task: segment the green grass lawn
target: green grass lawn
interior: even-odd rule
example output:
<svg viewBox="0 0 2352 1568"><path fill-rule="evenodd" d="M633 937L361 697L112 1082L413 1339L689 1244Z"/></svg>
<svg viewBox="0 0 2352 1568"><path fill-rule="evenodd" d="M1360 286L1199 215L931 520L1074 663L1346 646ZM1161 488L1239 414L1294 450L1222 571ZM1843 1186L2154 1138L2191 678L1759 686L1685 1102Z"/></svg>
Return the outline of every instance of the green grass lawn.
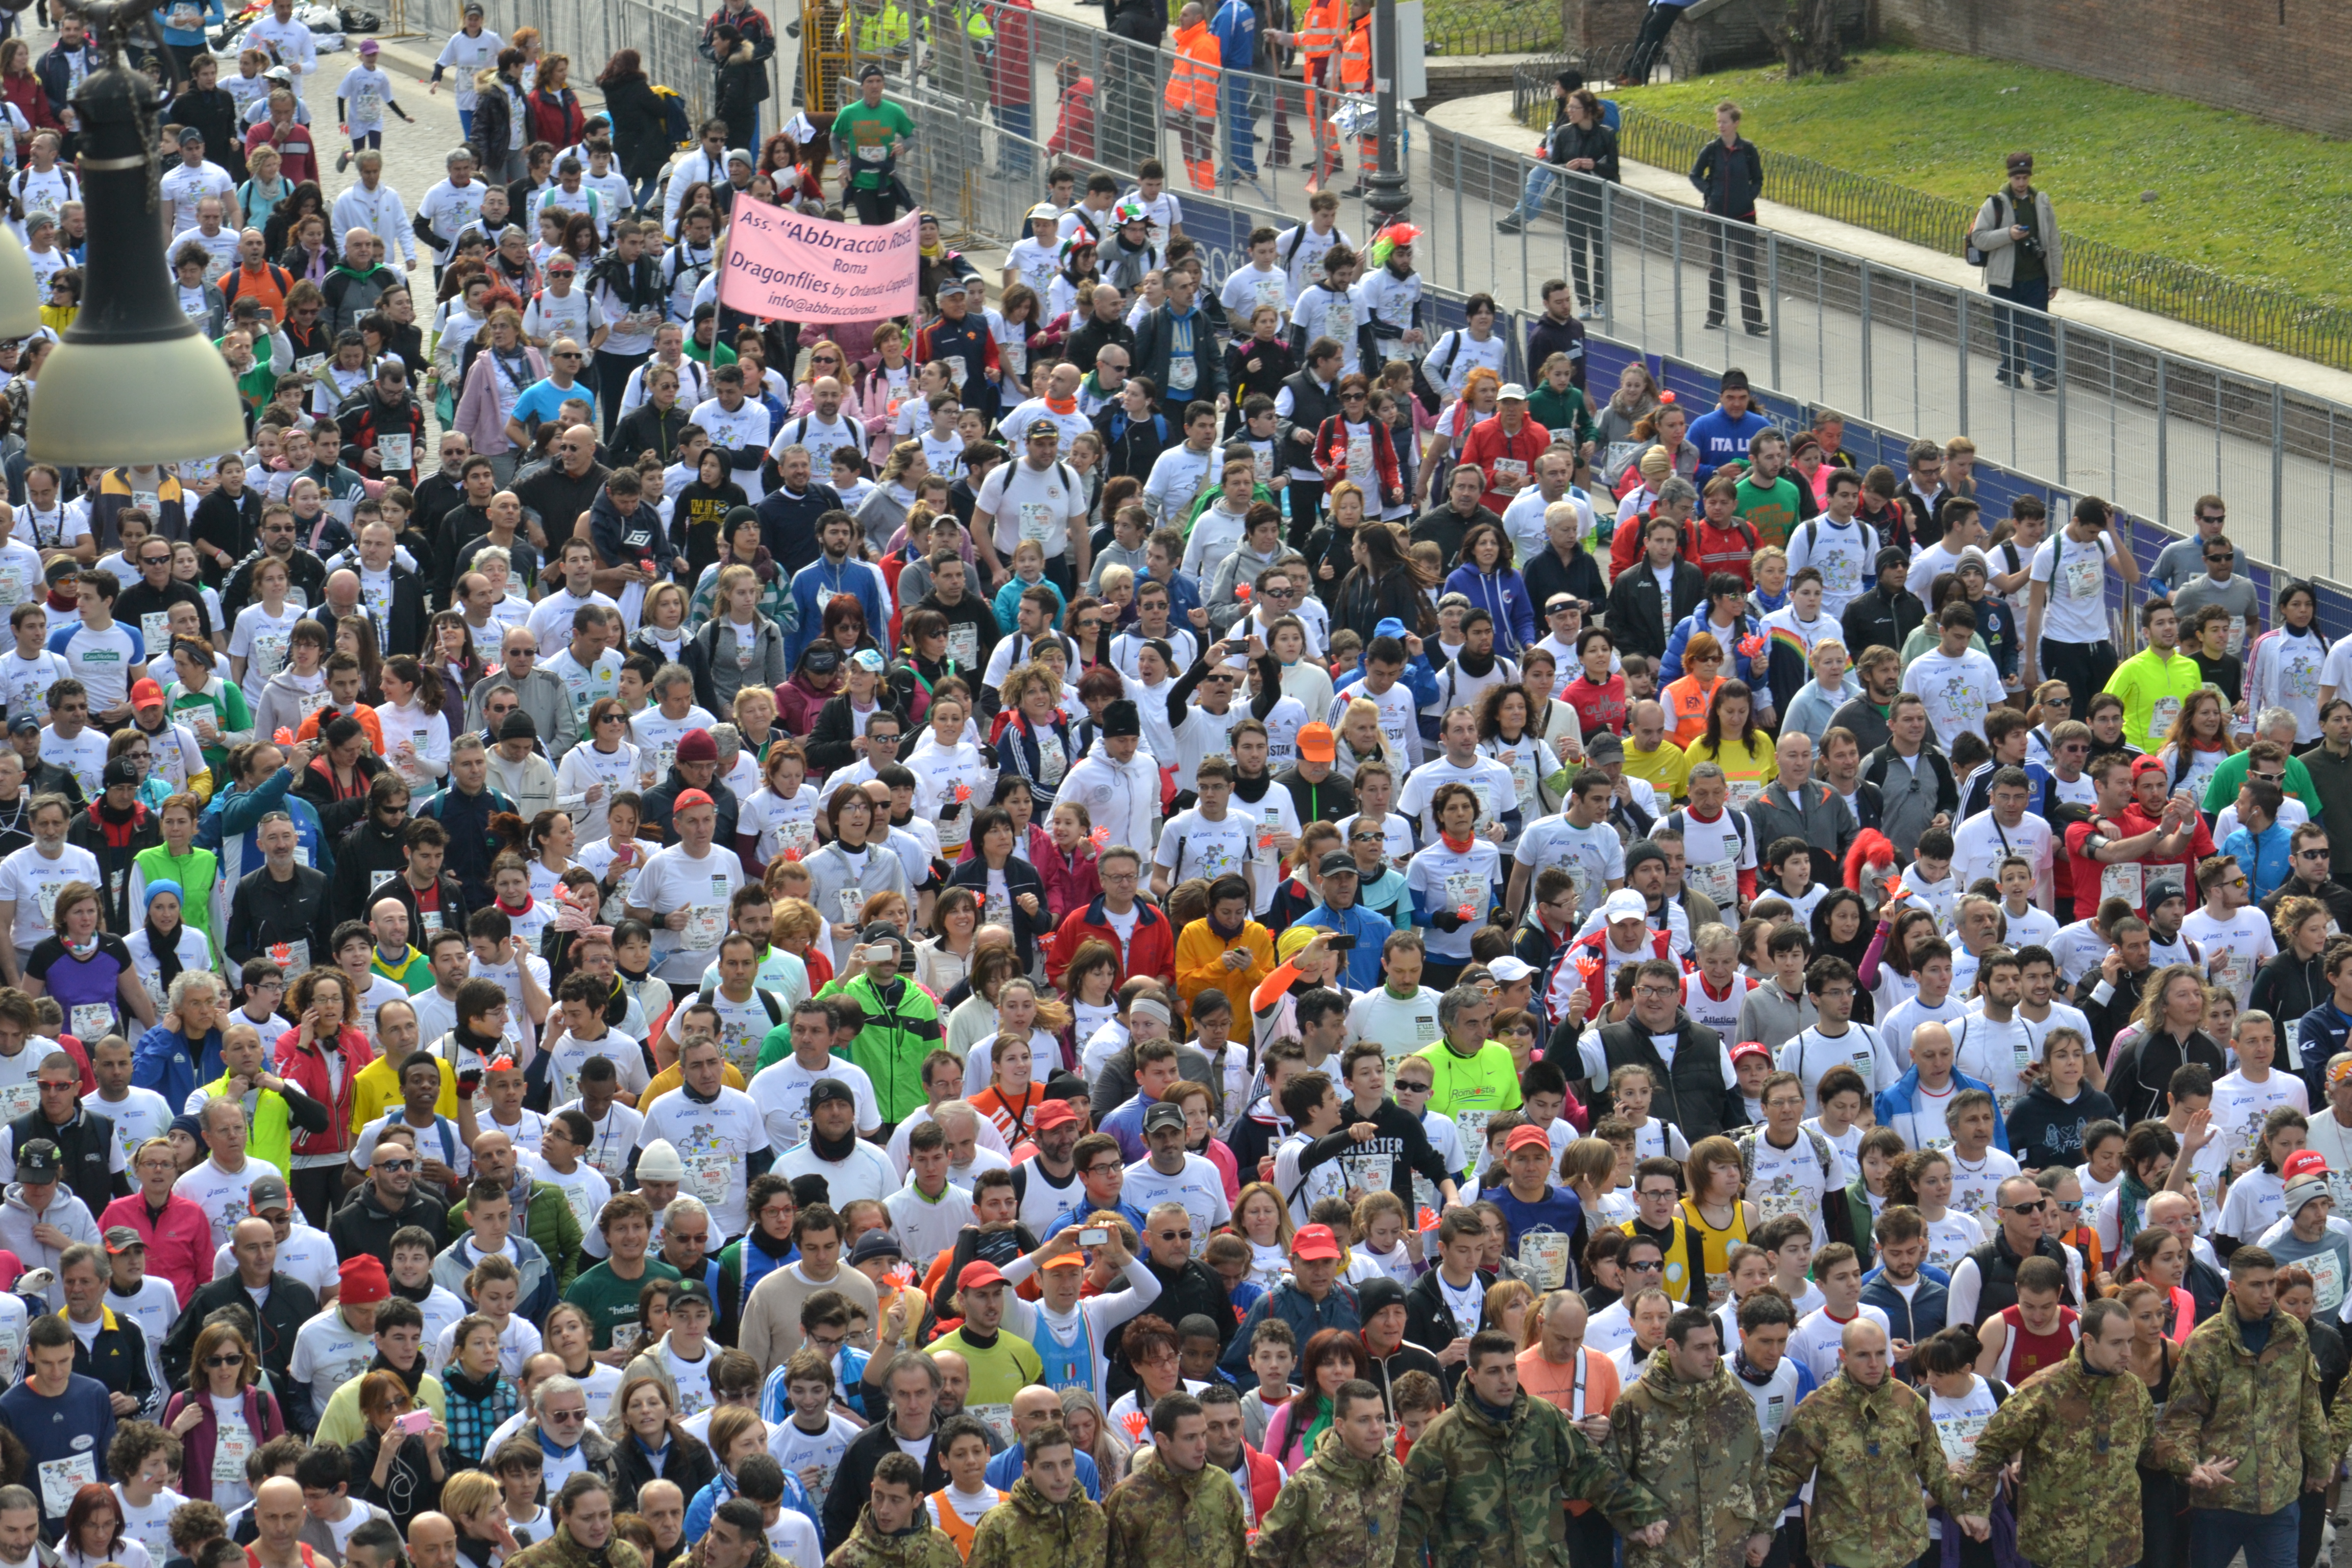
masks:
<svg viewBox="0 0 2352 1568"><path fill-rule="evenodd" d="M2352 163L2342 142L2189 101L2044 69L1924 51L1876 50L1853 58L1843 76L1787 82L1779 66L1717 72L1685 82L1622 91L1620 101L1675 121L1711 129L1714 105L1727 96L1742 103L1745 133L1765 150L1784 152L1971 204L2000 184L2005 153L2024 147L2036 154L2038 184L2048 192L2067 231L2151 254L2167 255L2329 305L2352 305L2352 278L2340 264L2352 235Z"/></svg>

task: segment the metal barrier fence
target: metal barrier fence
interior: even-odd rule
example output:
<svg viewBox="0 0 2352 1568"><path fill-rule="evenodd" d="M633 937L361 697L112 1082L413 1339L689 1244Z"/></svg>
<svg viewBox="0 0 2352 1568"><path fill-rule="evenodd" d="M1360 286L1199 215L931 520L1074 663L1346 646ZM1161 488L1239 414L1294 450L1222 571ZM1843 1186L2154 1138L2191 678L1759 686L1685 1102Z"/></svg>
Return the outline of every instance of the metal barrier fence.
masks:
<svg viewBox="0 0 2352 1568"><path fill-rule="evenodd" d="M709 108L713 68L698 52L703 19L692 12L648 0L499 0L500 19L509 31L523 26L537 26L549 47L567 53L573 61L572 76L576 84L588 88L612 54L623 48L637 49L650 81L676 89L686 100L691 120L698 125ZM791 82L789 41L780 40L779 54L787 91Z"/></svg>
<svg viewBox="0 0 2352 1568"><path fill-rule="evenodd" d="M2063 287L2339 368L2352 368L2352 310L2318 306L2283 290L2239 281L2202 267L2068 233L2064 242ZM1768 148L1763 153L1767 193L1777 202L1942 252L1956 252L1977 214L1979 205L1946 199L1890 181ZM1654 166L1689 169L1714 132L1621 104L1620 148L1624 156ZM1560 65L1529 62L1514 68L1514 115L1538 131L1551 123L1550 87ZM1604 79L1587 68L1588 79Z"/></svg>
<svg viewBox="0 0 2352 1568"><path fill-rule="evenodd" d="M2337 481L2321 457L2289 458L2288 449L2352 439L2352 411L2294 397L2274 384L2253 382L2104 338L2053 343L2066 353L2064 395L2016 394L2004 437L1964 388L1990 379L1995 331L1984 300L1947 290L1942 307L1968 322L1964 334L1936 341L1925 280L1785 242L1759 248L1759 294L1769 267L1775 284L1769 337L1742 342L1759 410L1790 430L1803 427L1814 407L1829 401L1846 416L1844 443L1861 466L1905 470L1906 447L1919 435L1950 436L1954 406L1979 446L1975 484L1988 517L2000 518L2017 496L2033 495L2062 519L2078 496L2096 492L2116 504L2143 572L2176 535L2155 509L2169 494L2183 507L2207 489L2231 498L2242 563L2268 604L2289 578L2316 581L2323 627L2331 637L2352 634L2352 592L2336 583L2332 538ZM1588 338L1588 384L1601 400L1636 360L1688 408L1710 405L1729 342L1686 331L1676 310L1702 287L1707 243L1721 227L1697 213L1618 192L1604 200L1605 275L1617 305ZM1020 233L1034 190L998 176L990 162L1013 139L965 106L918 94L911 105L925 131L904 170L916 199L969 235L1003 244ZM1419 256L1441 331L1462 326L1468 295L1499 297L1510 376L1528 374L1521 348L1539 310L1515 283L1544 277L1544 254L1521 235L1529 254L1516 269L1492 247L1473 260L1443 222ZM1251 229L1291 220L1270 207L1216 196L1187 201L1186 229L1201 243L1213 284L1243 263ZM1517 169L1475 166L1465 141L1434 134L1412 172L1416 190L1447 192L1465 214L1516 188ZM2262 522L2287 515L2280 498L2327 529L2298 528L2284 541L2289 570L2249 559ZM2263 422L2252 436L2218 435L2192 458L2168 432L2180 426L2218 430L2235 416ZM2110 631L2122 649L2137 642L2126 593L2111 582ZM1951 382L1939 392L1923 374L1940 353ZM2126 391L2147 400L2138 414L2118 410ZM2280 530L2272 526L2270 561L2280 560Z"/></svg>

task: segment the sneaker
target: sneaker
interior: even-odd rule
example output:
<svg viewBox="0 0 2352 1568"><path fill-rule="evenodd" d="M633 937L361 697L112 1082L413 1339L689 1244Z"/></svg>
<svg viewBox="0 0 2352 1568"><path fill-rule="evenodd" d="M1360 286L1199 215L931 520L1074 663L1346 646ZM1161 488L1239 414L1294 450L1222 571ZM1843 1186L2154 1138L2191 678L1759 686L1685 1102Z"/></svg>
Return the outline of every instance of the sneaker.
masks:
<svg viewBox="0 0 2352 1568"><path fill-rule="evenodd" d="M1499 233L1515 234L1522 233L1526 226L1525 221L1517 212L1512 212L1497 222L1495 226Z"/></svg>
<svg viewBox="0 0 2352 1568"><path fill-rule="evenodd" d="M1769 326L1761 322L1746 326L1746 334L1753 337L1761 338L1769 335Z"/></svg>
<svg viewBox="0 0 2352 1568"><path fill-rule="evenodd" d="M2038 392L2053 393L2059 391L2059 383L2053 378L2045 378L2037 374L2032 381L2032 389Z"/></svg>
<svg viewBox="0 0 2352 1568"><path fill-rule="evenodd" d="M1704 330L1712 331L1722 330L1726 325L1724 318L1720 316L1708 316L1704 322Z"/></svg>
<svg viewBox="0 0 2352 1568"><path fill-rule="evenodd" d="M352 150L347 148L341 153L337 159L335 167L339 174L344 172L348 167L353 155Z"/></svg>

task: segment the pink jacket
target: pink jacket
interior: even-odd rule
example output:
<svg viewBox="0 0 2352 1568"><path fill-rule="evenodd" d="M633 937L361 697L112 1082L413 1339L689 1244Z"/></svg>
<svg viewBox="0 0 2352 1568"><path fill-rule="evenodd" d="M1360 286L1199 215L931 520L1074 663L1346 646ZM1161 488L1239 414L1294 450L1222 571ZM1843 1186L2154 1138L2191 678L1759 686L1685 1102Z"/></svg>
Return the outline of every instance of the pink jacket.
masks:
<svg viewBox="0 0 2352 1568"><path fill-rule="evenodd" d="M870 459L877 468L887 457L895 439L888 380L879 373L879 357L875 355L860 362L860 384L849 400L856 405L856 413L865 423L870 437ZM911 388L914 363L910 356L905 362L909 374Z"/></svg>
<svg viewBox="0 0 2352 1568"><path fill-rule="evenodd" d="M453 427L467 434L474 452L487 456L501 455L512 447L504 431L508 417L499 410L496 386L496 369L487 347L476 359L467 375L455 414ZM538 349L526 346L525 352L534 380L547 376L545 359Z"/></svg>
<svg viewBox="0 0 2352 1568"><path fill-rule="evenodd" d="M1056 926L1073 911L1085 909L1101 891L1094 846L1083 842L1076 854L1066 858L1054 844L1049 831L1033 822L1030 829L1029 858L1045 885L1047 902Z"/></svg>
<svg viewBox="0 0 2352 1568"><path fill-rule="evenodd" d="M167 1198L161 1215L151 1215L142 1194L135 1192L110 1202L100 1217L100 1231L121 1226L132 1227L146 1242L146 1272L172 1282L184 1307L198 1287L213 1279L215 1249L209 1221L200 1205L175 1193Z"/></svg>

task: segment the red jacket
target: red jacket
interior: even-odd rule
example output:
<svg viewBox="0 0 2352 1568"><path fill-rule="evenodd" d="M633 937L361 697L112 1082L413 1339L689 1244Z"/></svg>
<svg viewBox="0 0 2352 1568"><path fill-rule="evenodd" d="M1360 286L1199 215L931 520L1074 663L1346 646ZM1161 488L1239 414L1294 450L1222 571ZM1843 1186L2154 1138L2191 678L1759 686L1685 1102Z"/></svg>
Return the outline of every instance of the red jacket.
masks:
<svg viewBox="0 0 2352 1568"><path fill-rule="evenodd" d="M1163 912L1139 900L1135 907L1139 916L1121 978L1146 976L1171 984L1174 979L1175 934L1171 923ZM1080 944L1089 940L1102 941L1118 952L1120 941L1106 918L1103 900L1098 897L1083 908L1073 910L1058 926L1046 945L1047 977L1050 984L1059 987Z"/></svg>
<svg viewBox="0 0 2352 1568"><path fill-rule="evenodd" d="M1685 526L1683 543L1685 558L1705 576L1722 572L1738 577L1744 586L1752 586L1752 558L1759 542L1753 527L1737 520L1729 529L1716 529L1703 512L1693 517Z"/></svg>
<svg viewBox="0 0 2352 1568"><path fill-rule="evenodd" d="M1101 892L1095 848L1083 841L1076 852L1066 858L1054 843L1049 831L1033 823L1030 831L1029 858L1045 884L1047 906L1060 918L1086 910Z"/></svg>
<svg viewBox="0 0 2352 1568"><path fill-rule="evenodd" d="M1095 83L1091 77L1079 77L1062 88L1059 98L1060 114L1058 125L1047 146L1049 156L1089 162L1095 159L1096 121L1094 103Z"/></svg>
<svg viewBox="0 0 2352 1568"><path fill-rule="evenodd" d="M576 93L566 87L551 95L546 89L536 89L525 98L528 118L527 139L544 141L560 149L575 145L585 136L586 120Z"/></svg>
<svg viewBox="0 0 2352 1568"><path fill-rule="evenodd" d="M352 1117L355 1079L375 1058L363 1030L350 1025L340 1031L337 1044L344 1063L340 1093L335 1090L323 1051L299 1047L299 1030L288 1029L278 1040L274 1055L276 1070L332 1112L327 1131L314 1134L295 1131L292 1142L292 1153L320 1155L346 1152L352 1147Z"/></svg>
<svg viewBox="0 0 2352 1568"><path fill-rule="evenodd" d="M274 146L281 155L281 175L289 184L320 180L319 168L315 150L314 126L291 120L281 129L268 120L252 127L246 134L247 154L264 145Z"/></svg>
<svg viewBox="0 0 2352 1568"><path fill-rule="evenodd" d="M142 1194L135 1192L110 1202L100 1217L100 1231L119 1226L132 1227L146 1243L146 1272L172 1282L184 1307L195 1289L214 1278L215 1249L209 1221L200 1205L175 1193L168 1196L161 1216L152 1216Z"/></svg>
<svg viewBox="0 0 2352 1568"><path fill-rule="evenodd" d="M1394 447L1387 426L1376 418L1368 422L1372 434L1372 453L1379 493L1366 496L1366 520L1372 521L1392 495L1402 491L1402 482ZM1335 415L1326 419L1317 432L1314 447L1318 466L1325 471L1327 487L1346 477L1349 441L1344 416Z"/></svg>
<svg viewBox="0 0 2352 1568"><path fill-rule="evenodd" d="M1034 6L1032 0L1000 0L988 9L994 34L994 47L989 61L992 82L992 100L997 105L1028 106L1034 98L1033 77Z"/></svg>
<svg viewBox="0 0 2352 1568"><path fill-rule="evenodd" d="M1488 488L1482 498L1483 503L1499 517L1517 495L1517 488L1502 488L1497 478L1497 463L1517 464L1516 478L1520 485L1532 482L1535 460L1551 447L1549 432L1531 417L1523 417L1517 437L1505 437L1500 416L1478 423L1464 446L1460 462L1478 467L1486 476Z"/></svg>

